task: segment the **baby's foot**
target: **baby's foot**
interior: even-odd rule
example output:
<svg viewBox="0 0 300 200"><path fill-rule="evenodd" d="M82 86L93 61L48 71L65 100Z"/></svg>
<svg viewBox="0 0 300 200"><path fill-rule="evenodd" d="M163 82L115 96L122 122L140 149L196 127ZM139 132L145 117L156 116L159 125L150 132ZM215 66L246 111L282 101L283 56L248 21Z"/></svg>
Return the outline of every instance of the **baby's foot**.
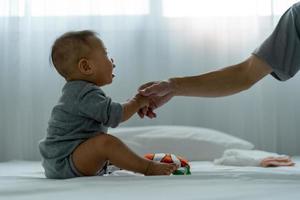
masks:
<svg viewBox="0 0 300 200"><path fill-rule="evenodd" d="M175 170L179 167L175 164L160 163L152 161L150 162L145 174L146 176L157 175L169 175L175 171Z"/></svg>

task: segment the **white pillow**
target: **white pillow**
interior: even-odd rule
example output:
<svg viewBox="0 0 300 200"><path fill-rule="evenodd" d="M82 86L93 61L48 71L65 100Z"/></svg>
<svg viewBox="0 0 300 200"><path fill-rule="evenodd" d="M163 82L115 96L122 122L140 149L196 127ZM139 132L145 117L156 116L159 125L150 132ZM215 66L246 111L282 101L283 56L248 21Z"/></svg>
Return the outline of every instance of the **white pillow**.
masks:
<svg viewBox="0 0 300 200"><path fill-rule="evenodd" d="M222 156L223 152L227 149L253 149L254 145L244 140L229 135L222 132L210 129L198 127L178 126L145 126L143 127L123 127L114 129L110 129L110 133L120 139L132 149L133 151L142 156L147 153L172 153L186 158L190 161L203 161L201 160L211 161Z"/></svg>

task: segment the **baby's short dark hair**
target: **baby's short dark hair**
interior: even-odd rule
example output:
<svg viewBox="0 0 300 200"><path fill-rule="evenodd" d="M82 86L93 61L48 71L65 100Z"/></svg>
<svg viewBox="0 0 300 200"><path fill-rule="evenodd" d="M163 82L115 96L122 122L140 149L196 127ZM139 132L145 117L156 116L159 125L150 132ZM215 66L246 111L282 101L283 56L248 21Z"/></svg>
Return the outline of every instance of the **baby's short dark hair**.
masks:
<svg viewBox="0 0 300 200"><path fill-rule="evenodd" d="M51 50L51 61L54 67L55 67L59 74L66 78L75 70L74 66L76 66L79 60L84 57L88 55L93 48L91 42L88 40L92 37L97 38L97 33L93 31L89 30L84 30L82 31L74 31L68 32L57 38L54 43Z"/></svg>

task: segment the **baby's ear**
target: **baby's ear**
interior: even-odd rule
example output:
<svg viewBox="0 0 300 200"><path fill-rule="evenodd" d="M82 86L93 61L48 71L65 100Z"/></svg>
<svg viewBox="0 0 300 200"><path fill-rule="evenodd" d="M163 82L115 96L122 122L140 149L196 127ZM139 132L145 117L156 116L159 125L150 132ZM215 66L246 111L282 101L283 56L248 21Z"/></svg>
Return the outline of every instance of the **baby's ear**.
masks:
<svg viewBox="0 0 300 200"><path fill-rule="evenodd" d="M88 75L92 74L92 68L89 63L89 61L85 58L81 58L78 63L78 68L80 72L86 75Z"/></svg>

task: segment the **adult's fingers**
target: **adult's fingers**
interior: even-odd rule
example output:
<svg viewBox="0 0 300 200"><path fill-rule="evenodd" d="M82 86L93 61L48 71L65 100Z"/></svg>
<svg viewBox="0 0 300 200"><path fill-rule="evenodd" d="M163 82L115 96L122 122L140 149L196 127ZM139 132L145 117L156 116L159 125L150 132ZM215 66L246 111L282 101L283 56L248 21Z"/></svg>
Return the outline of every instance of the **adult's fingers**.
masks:
<svg viewBox="0 0 300 200"><path fill-rule="evenodd" d="M141 90L139 90L139 94L143 95L144 96L159 95L160 90L159 89L157 84L153 83L154 84L150 85L147 87Z"/></svg>
<svg viewBox="0 0 300 200"><path fill-rule="evenodd" d="M165 81L160 81L162 82L153 82L150 84L148 84L144 85L149 87L143 87L143 89L139 90L139 93L144 96L164 96L169 93L170 93L170 87L169 83Z"/></svg>
<svg viewBox="0 0 300 200"><path fill-rule="evenodd" d="M138 91L142 90L158 82L154 81L151 81L153 82L149 82L142 85L138 88Z"/></svg>

